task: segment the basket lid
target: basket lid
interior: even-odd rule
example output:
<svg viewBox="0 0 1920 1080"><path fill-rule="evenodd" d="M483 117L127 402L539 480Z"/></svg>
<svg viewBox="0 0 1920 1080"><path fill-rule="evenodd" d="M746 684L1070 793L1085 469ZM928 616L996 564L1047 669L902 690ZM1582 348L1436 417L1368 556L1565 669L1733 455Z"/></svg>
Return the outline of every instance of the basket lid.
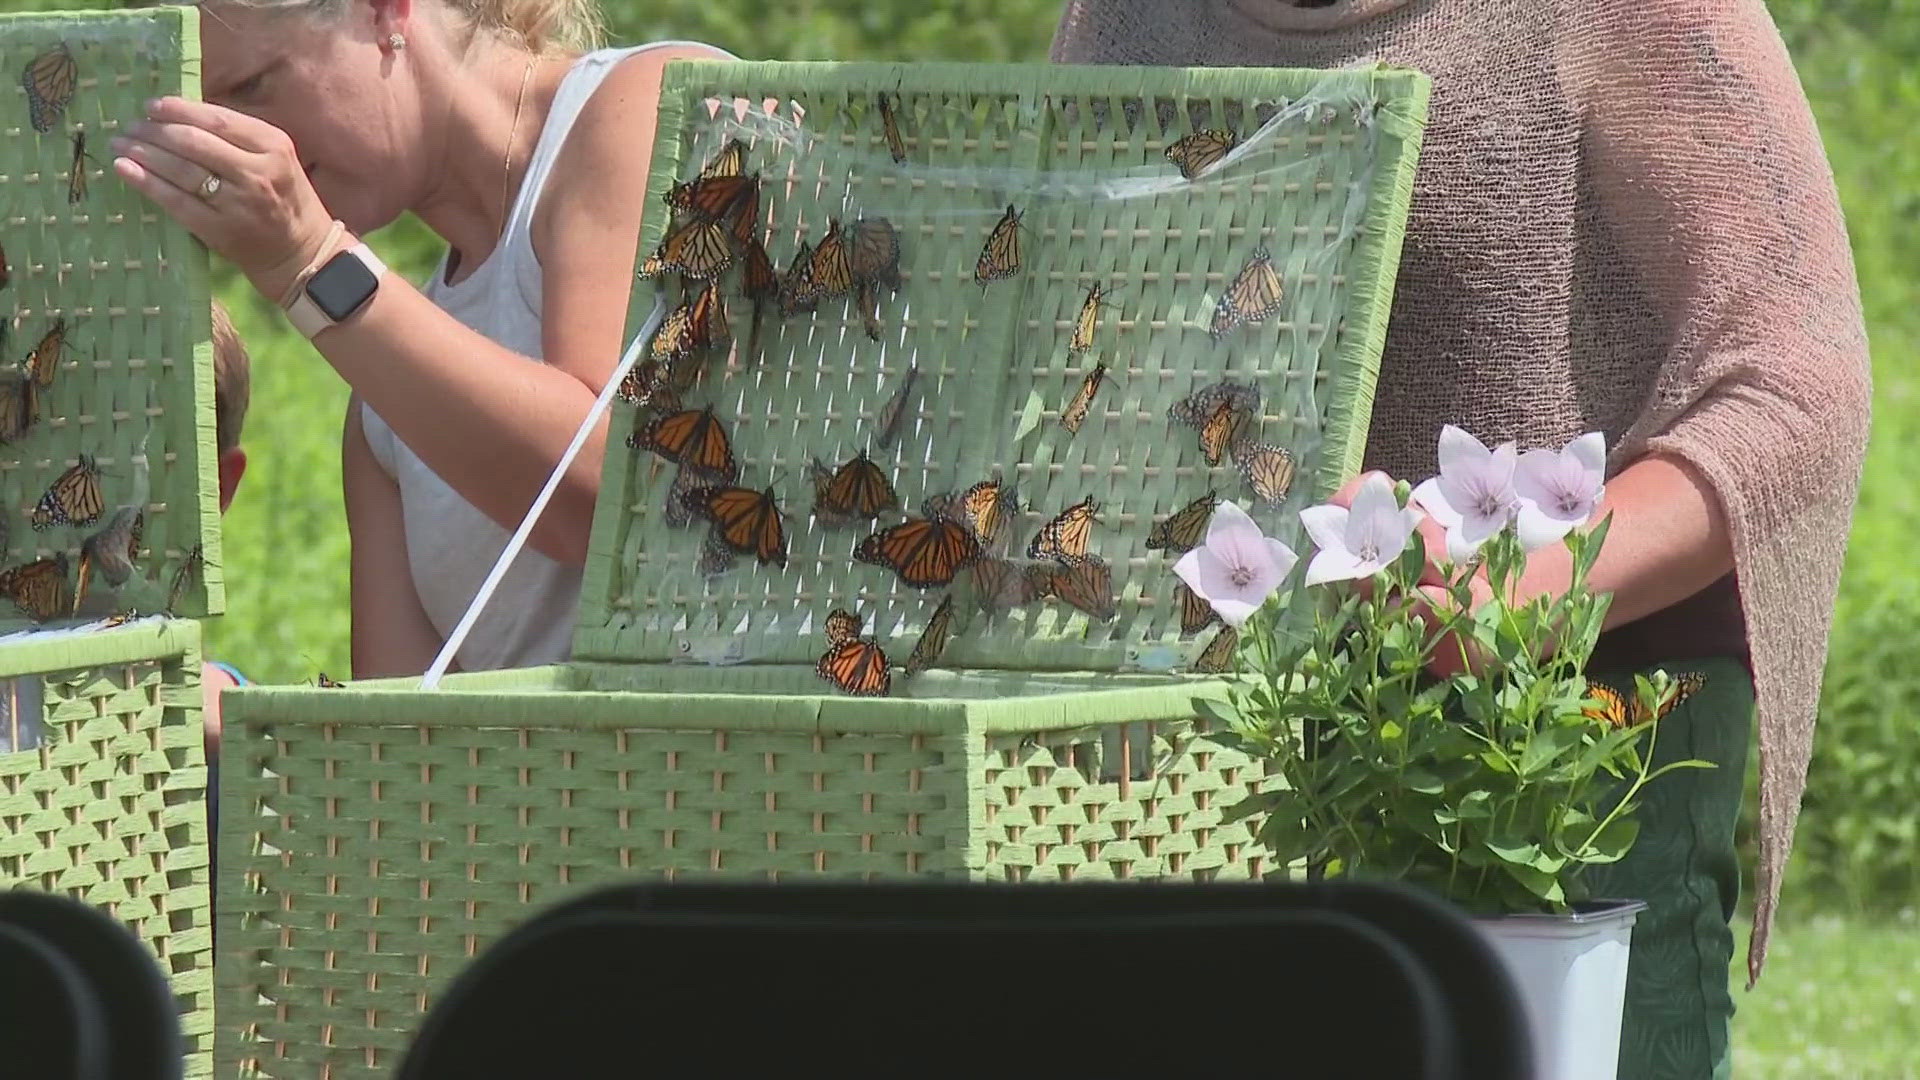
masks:
<svg viewBox="0 0 1920 1080"><path fill-rule="evenodd" d="M11 91L0 97L0 341L0 630L84 620L132 610L195 617L223 610L207 253L190 234L112 174L107 140L157 95L198 95L198 13L191 8L161 7L136 11L0 15L0 68Z"/></svg>
<svg viewBox="0 0 1920 1080"><path fill-rule="evenodd" d="M627 389L644 405L616 404L575 639L577 659L639 662L813 664L851 632L870 636L896 665L937 650L935 666L1029 671L1204 670L1232 645L1182 606L1172 565L1220 499L1237 501L1269 533L1301 547L1297 513L1359 468L1428 91L1423 75L1375 68L1329 72L1114 67L685 62L667 68L649 187L630 328L638 330L662 294L669 309ZM874 675L872 656L849 644L835 665L852 686ZM858 614L860 629L827 618L838 608Z"/></svg>

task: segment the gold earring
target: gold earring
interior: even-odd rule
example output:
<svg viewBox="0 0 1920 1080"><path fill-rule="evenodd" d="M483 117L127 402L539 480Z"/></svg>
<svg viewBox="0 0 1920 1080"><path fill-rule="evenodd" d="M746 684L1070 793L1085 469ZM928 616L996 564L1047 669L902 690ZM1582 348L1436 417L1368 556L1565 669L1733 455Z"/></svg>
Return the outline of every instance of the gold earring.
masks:
<svg viewBox="0 0 1920 1080"><path fill-rule="evenodd" d="M390 50L397 52L405 49L408 46L406 40L402 34L396 32L389 35L386 42Z"/></svg>

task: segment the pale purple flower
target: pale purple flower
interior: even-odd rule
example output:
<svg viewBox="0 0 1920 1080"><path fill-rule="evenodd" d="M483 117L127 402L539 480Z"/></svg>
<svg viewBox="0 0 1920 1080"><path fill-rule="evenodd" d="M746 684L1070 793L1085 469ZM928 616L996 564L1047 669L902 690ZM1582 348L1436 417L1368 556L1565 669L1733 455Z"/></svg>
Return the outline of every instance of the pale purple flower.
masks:
<svg viewBox="0 0 1920 1080"><path fill-rule="evenodd" d="M1605 443L1603 433L1591 432L1576 438L1560 451L1531 450L1520 456L1514 482L1522 503L1516 517L1517 532L1524 548L1531 551L1555 542L1593 516L1604 495Z"/></svg>
<svg viewBox="0 0 1920 1080"><path fill-rule="evenodd" d="M1178 560L1173 570L1195 594L1206 600L1228 625L1238 627L1279 588L1298 560L1296 555L1284 542L1266 537L1249 516L1234 503L1222 500L1213 511L1205 540Z"/></svg>
<svg viewBox="0 0 1920 1080"><path fill-rule="evenodd" d="M1418 509L1398 506L1391 482L1384 474L1370 474L1360 485L1350 509L1330 504L1310 507L1299 512L1302 521L1317 549L1305 578L1308 585L1370 577L1401 556L1423 516Z"/></svg>
<svg viewBox="0 0 1920 1080"><path fill-rule="evenodd" d="M1446 530L1448 558L1463 563L1512 519L1520 503L1514 479L1519 454L1513 441L1490 450L1476 437L1453 425L1445 425L1440 436L1438 450L1440 475L1423 482L1412 492L1412 498Z"/></svg>

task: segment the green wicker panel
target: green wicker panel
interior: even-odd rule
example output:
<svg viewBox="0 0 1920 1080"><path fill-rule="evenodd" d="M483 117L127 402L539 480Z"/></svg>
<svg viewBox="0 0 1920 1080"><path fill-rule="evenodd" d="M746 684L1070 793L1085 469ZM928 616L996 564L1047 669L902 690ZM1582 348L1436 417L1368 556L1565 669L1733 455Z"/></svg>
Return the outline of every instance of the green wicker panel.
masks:
<svg viewBox="0 0 1920 1080"><path fill-rule="evenodd" d="M388 1076L445 981L523 918L581 888L640 877L784 880L823 876L869 880L910 875L1027 880L1245 877L1263 870L1243 826L1221 824L1219 811L1260 780L1251 762L1191 734L1190 687L1160 687L993 702L856 701L785 694L553 692L562 683L614 685L621 675L611 666L590 672L553 668L524 673L520 693L500 674L449 678L449 692L427 695L400 689L242 689L224 697L223 864L219 914L224 959L217 974L221 1074L332 1078ZM790 687L807 685L811 672L787 668Z"/></svg>
<svg viewBox="0 0 1920 1080"><path fill-rule="evenodd" d="M103 632L40 633L0 648L0 743L11 750L0 754L0 887L23 887L68 895L105 909L148 944L170 977L181 1008L189 1076L213 1075L213 977L198 623L155 619ZM20 715L36 703L35 716Z"/></svg>
<svg viewBox="0 0 1920 1080"><path fill-rule="evenodd" d="M63 554L76 578L82 543L121 507L139 508L144 524L131 580L116 590L94 575L81 614L167 608L185 617L222 611L207 258L199 243L111 173L108 140L155 96L198 94L198 13L191 8L163 7L144 11L0 16L0 240L10 279L0 290L0 397L18 394L26 357L58 323L66 332L51 386L36 389L38 419L19 437L0 445L0 532L5 567ZM106 512L93 524L30 528L30 516L51 483L85 454L96 462ZM23 76L34 59L62 46L73 61L72 100L43 134L33 126ZM175 575L196 548L204 553L205 571L186 574L174 598ZM74 140L84 136L84 195L73 184ZM11 603L0 626L25 622Z"/></svg>
<svg viewBox="0 0 1920 1080"><path fill-rule="evenodd" d="M1193 432L1168 420L1169 408L1198 389L1230 377L1262 389L1256 438L1291 450L1304 477L1282 502L1254 510L1268 530L1298 541L1297 511L1358 468L1426 103L1426 79L1407 72L749 63L687 63L669 67L640 250L651 253L670 229L667 187L694 176L730 138L749 142L746 170L763 174L758 236L783 268L801 241L819 242L830 220L885 217L901 234L901 290L880 292L881 340L869 340L850 298L826 299L814 314L755 313L734 269L721 276L734 344L711 354L685 405L712 406L727 425L744 487L772 486L787 517L787 567L756 567L751 557L713 578L697 572L705 526L673 528L664 520L676 469L649 451L610 449L574 655L611 661L697 659L718 640L724 664L804 664L824 649L819 620L835 606L857 610L898 663L948 589L915 590L850 556L874 524L834 529L813 515L809 462L839 463L864 450L889 474L905 513L922 514L925 497L999 475L1017 487L1020 510L1005 549L1017 560L1043 522L1089 495L1101 506L1091 550L1113 566L1116 618L1102 623L1050 599L989 620L972 605L967 573L951 589L963 613L942 663L962 668L1168 671L1188 666L1205 642L1180 637L1169 557L1144 547L1151 526L1210 490L1246 504L1250 492L1228 460L1209 467ZM1215 338L1208 332L1217 301L1257 248L1271 249L1286 295L1278 314ZM1229 161L1190 182L1161 153L1183 134L1224 126L1246 138ZM1022 211L1023 270L983 288L973 279L981 247L1010 202ZM1096 363L1109 375L1077 435L1060 425L1061 411ZM1068 337L1092 285L1108 291L1090 352L1069 357ZM919 377L897 444L880 446L877 419L912 369ZM883 140L878 101L895 100L906 160L896 165ZM631 327L642 328L657 292L636 288ZM661 277L664 303L680 304L685 285ZM616 434L648 418L617 406ZM924 686L895 681L895 695L925 696Z"/></svg>

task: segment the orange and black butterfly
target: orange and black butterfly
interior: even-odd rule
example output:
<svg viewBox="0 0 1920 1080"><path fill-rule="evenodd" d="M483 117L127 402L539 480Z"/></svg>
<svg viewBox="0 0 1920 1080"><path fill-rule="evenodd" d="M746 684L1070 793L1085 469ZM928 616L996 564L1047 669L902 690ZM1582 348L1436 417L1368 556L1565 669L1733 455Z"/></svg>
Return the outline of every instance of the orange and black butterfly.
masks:
<svg viewBox="0 0 1920 1080"><path fill-rule="evenodd" d="M947 493L929 496L923 505L923 511L927 517L954 521L967 526L979 541L983 548L995 545L1004 537L1017 511L1014 491L997 477L973 485L957 496Z"/></svg>
<svg viewBox="0 0 1920 1080"><path fill-rule="evenodd" d="M1077 434L1090 410L1091 404L1101 387L1108 371L1105 364L1094 366L1084 378L1075 395L1061 412L1060 423L1071 434Z"/></svg>
<svg viewBox="0 0 1920 1080"><path fill-rule="evenodd" d="M901 386L883 406L876 419L877 434L876 441L883 448L891 448L897 440L903 420L907 416L919 373L915 364L906 370Z"/></svg>
<svg viewBox="0 0 1920 1080"><path fill-rule="evenodd" d="M1231 626L1223 626L1202 650L1191 667L1194 672L1208 674L1221 674L1230 670L1239 645L1239 630Z"/></svg>
<svg viewBox="0 0 1920 1080"><path fill-rule="evenodd" d="M856 281L867 282L898 291L901 283L899 275L900 245L898 233L887 219L879 217L869 218L862 217L855 221L848 235L850 269Z"/></svg>
<svg viewBox="0 0 1920 1080"><path fill-rule="evenodd" d="M65 554L56 554L0 572L0 595L10 600L34 622L43 622L69 614L73 607L72 591L67 578L68 563Z"/></svg>
<svg viewBox="0 0 1920 1080"><path fill-rule="evenodd" d="M863 281L857 285L855 304L861 318L864 331L869 339L877 342L882 340L884 329L879 316L879 300L874 286L871 282Z"/></svg>
<svg viewBox="0 0 1920 1080"><path fill-rule="evenodd" d="M690 213L697 221L720 222L741 208L748 200L757 198L759 176L736 174L703 177L692 181L674 185L665 196L669 207Z"/></svg>
<svg viewBox="0 0 1920 1080"><path fill-rule="evenodd" d="M38 531L57 525L87 526L99 518L105 507L97 465L91 456L81 455L77 463L58 476L42 496L31 515L32 526Z"/></svg>
<svg viewBox="0 0 1920 1080"><path fill-rule="evenodd" d="M1232 452L1243 477L1261 503L1276 504L1284 500L1292 484L1296 471L1294 457L1284 448L1249 440L1234 447Z"/></svg>
<svg viewBox="0 0 1920 1080"><path fill-rule="evenodd" d="M720 474L731 483L739 474L728 436L722 424L710 406L700 410L686 410L657 418L632 437L631 445L651 451L670 461Z"/></svg>
<svg viewBox="0 0 1920 1080"><path fill-rule="evenodd" d="M1211 129L1194 132L1177 140L1164 150L1165 157L1177 167L1185 179L1192 180L1214 166L1238 144L1239 138L1233 131L1225 129Z"/></svg>
<svg viewBox="0 0 1920 1080"><path fill-rule="evenodd" d="M1197 633L1219 618L1217 611L1203 598L1182 581L1176 584L1174 595L1180 622L1180 632L1183 637Z"/></svg>
<svg viewBox="0 0 1920 1080"><path fill-rule="evenodd" d="M1240 411L1257 415L1263 399L1259 387L1230 380L1223 380L1196 391L1169 408L1168 414L1171 419L1197 431L1201 430L1210 417L1214 416L1223 402L1230 403Z"/></svg>
<svg viewBox="0 0 1920 1080"><path fill-rule="evenodd" d="M1239 408L1230 400L1222 400L1200 428L1200 443L1204 458L1210 466L1217 466L1233 449L1241 439L1253 417Z"/></svg>
<svg viewBox="0 0 1920 1080"><path fill-rule="evenodd" d="M785 567L788 559L787 541L783 520L771 487L761 491L738 487L728 486L695 489L683 497L688 510L714 523L713 534L732 551L752 555L761 563Z"/></svg>
<svg viewBox="0 0 1920 1080"><path fill-rule="evenodd" d="M706 179L740 176L744 171L747 146L742 140L735 138L729 140L700 171L699 178Z"/></svg>
<svg viewBox="0 0 1920 1080"><path fill-rule="evenodd" d="M976 262L975 280L983 286L991 282L1013 276L1021 270L1021 252L1020 223L1022 214L1010 204L989 235Z"/></svg>
<svg viewBox="0 0 1920 1080"><path fill-rule="evenodd" d="M816 297L837 297L854 291L855 285L847 243L847 237L837 219L830 221L828 231L812 252L809 268L809 278Z"/></svg>
<svg viewBox="0 0 1920 1080"><path fill-rule="evenodd" d="M816 673L844 692L860 696L883 696L889 692L891 679L889 661L875 639L859 637L863 619L843 609L837 609L828 616L826 626L829 647L816 664Z"/></svg>
<svg viewBox="0 0 1920 1080"><path fill-rule="evenodd" d="M738 557L734 550L719 536L717 529L710 529L702 544L697 564L697 572L704 577L713 577L730 571L737 563Z"/></svg>
<svg viewBox="0 0 1920 1080"><path fill-rule="evenodd" d="M1044 594L1052 596L1099 621L1111 621L1116 613L1110 564L1094 556L1085 556L1065 565L1045 567Z"/></svg>
<svg viewBox="0 0 1920 1080"><path fill-rule="evenodd" d="M109 519L106 525L82 542L74 602L76 611L86 595L91 575L96 568L109 587L118 588L133 576L135 559L139 548L144 515L138 507L120 507Z"/></svg>
<svg viewBox="0 0 1920 1080"><path fill-rule="evenodd" d="M342 682L329 677L325 672L317 672L316 685L319 688L342 688L346 685Z"/></svg>
<svg viewBox="0 0 1920 1080"><path fill-rule="evenodd" d="M203 575L205 562L202 544L196 543L184 556L175 571L170 584L167 602L164 610L170 614L177 612L179 602L185 594L185 589L194 577Z"/></svg>
<svg viewBox="0 0 1920 1080"><path fill-rule="evenodd" d="M877 96L878 109L881 120L884 138L892 159L896 164L905 162L907 156L892 99L892 95L882 93Z"/></svg>
<svg viewBox="0 0 1920 1080"><path fill-rule="evenodd" d="M672 528L683 528L693 521L694 512L689 506L688 497L691 492L701 488L724 487L734 479L720 472L682 464L676 471L666 497L662 518Z"/></svg>
<svg viewBox="0 0 1920 1080"><path fill-rule="evenodd" d="M928 622L903 668L904 674L910 677L935 664L943 653L949 638L953 612L953 602L951 594L946 594L943 598Z"/></svg>
<svg viewBox="0 0 1920 1080"><path fill-rule="evenodd" d="M36 384L31 376L24 372L0 372L0 444L14 443L24 437L38 418L38 396Z"/></svg>
<svg viewBox="0 0 1920 1080"><path fill-rule="evenodd" d="M1204 537L1218 500L1216 491L1209 490L1207 494L1191 502L1152 528L1144 545L1147 550L1163 550L1176 554L1184 554L1200 544Z"/></svg>
<svg viewBox="0 0 1920 1080"><path fill-rule="evenodd" d="M70 205L77 204L85 200L88 190L88 178L87 165L90 159L86 151L86 135L84 131L75 131L72 136L72 157L67 192L67 200Z"/></svg>
<svg viewBox="0 0 1920 1080"><path fill-rule="evenodd" d="M757 238L744 243L745 252L742 279L742 291L745 296L756 301L776 298L780 291L781 281L764 246Z"/></svg>
<svg viewBox="0 0 1920 1080"><path fill-rule="evenodd" d="M658 250L659 269L681 273L690 278L708 280L715 278L731 266L734 256L726 229L718 223L702 220L697 216L672 230Z"/></svg>
<svg viewBox="0 0 1920 1080"><path fill-rule="evenodd" d="M1603 683L1588 681L1588 697L1600 703L1582 708L1583 715L1616 728L1634 727L1662 719L1705 686L1705 675L1698 672L1686 672L1673 677L1671 697L1650 712L1634 697Z"/></svg>
<svg viewBox="0 0 1920 1080"><path fill-rule="evenodd" d="M833 470L816 460L810 470L815 489L815 513L825 524L840 525L857 519L872 518L898 505L898 498L885 472L862 451Z"/></svg>
<svg viewBox="0 0 1920 1080"><path fill-rule="evenodd" d="M1068 353L1069 357L1077 357L1091 348L1099 311L1107 294L1102 284L1096 283L1090 287L1076 320L1074 330L1069 342Z"/></svg>
<svg viewBox="0 0 1920 1080"><path fill-rule="evenodd" d="M71 101L78 80L76 61L64 42L35 56L24 69L21 82L28 100L30 124L35 130L43 134L51 132L63 119L65 110Z"/></svg>
<svg viewBox="0 0 1920 1080"><path fill-rule="evenodd" d="M1051 559L1065 563L1076 563L1086 558L1093 524L1098 507L1090 495L1061 513L1044 525L1030 542L1027 553L1029 559Z"/></svg>
<svg viewBox="0 0 1920 1080"><path fill-rule="evenodd" d="M1039 598L1042 579L1030 573L1028 565L1001 558L981 558L970 566L973 599L976 606L990 616L1018 607L1026 606Z"/></svg>
<svg viewBox="0 0 1920 1080"><path fill-rule="evenodd" d="M1242 323L1259 323L1281 310L1284 295L1282 281L1272 264L1270 254L1264 249L1258 249L1252 256L1225 291L1218 302L1210 327L1210 335L1216 339Z"/></svg>
<svg viewBox="0 0 1920 1080"><path fill-rule="evenodd" d="M705 287L671 311L661 324L650 346L650 357L656 362L670 365L711 348L720 335L727 332L720 294L716 284L710 281Z"/></svg>
<svg viewBox="0 0 1920 1080"><path fill-rule="evenodd" d="M758 240L760 220L760 188L756 174L746 194L732 211L731 226L731 235L738 244L745 245Z"/></svg>
<svg viewBox="0 0 1920 1080"><path fill-rule="evenodd" d="M680 412L682 408L679 389L671 383L675 373L672 366L649 359L635 364L623 379L617 393L624 400L638 408L654 414ZM638 446L637 434L629 434L628 442L629 447Z"/></svg>
<svg viewBox="0 0 1920 1080"><path fill-rule="evenodd" d="M911 518L902 523L868 535L853 553L856 561L892 569L904 584L914 588L943 587L951 583L958 572L981 555L981 545L971 528L958 522L935 518Z"/></svg>
<svg viewBox="0 0 1920 1080"><path fill-rule="evenodd" d="M813 250L811 243L803 240L797 248L784 276L780 279L778 294L780 310L786 316L813 311L817 306L819 294L812 278Z"/></svg>
<svg viewBox="0 0 1920 1080"><path fill-rule="evenodd" d="M67 328L64 316L56 319L29 353L25 363L27 370L41 389L50 388L65 356Z"/></svg>

